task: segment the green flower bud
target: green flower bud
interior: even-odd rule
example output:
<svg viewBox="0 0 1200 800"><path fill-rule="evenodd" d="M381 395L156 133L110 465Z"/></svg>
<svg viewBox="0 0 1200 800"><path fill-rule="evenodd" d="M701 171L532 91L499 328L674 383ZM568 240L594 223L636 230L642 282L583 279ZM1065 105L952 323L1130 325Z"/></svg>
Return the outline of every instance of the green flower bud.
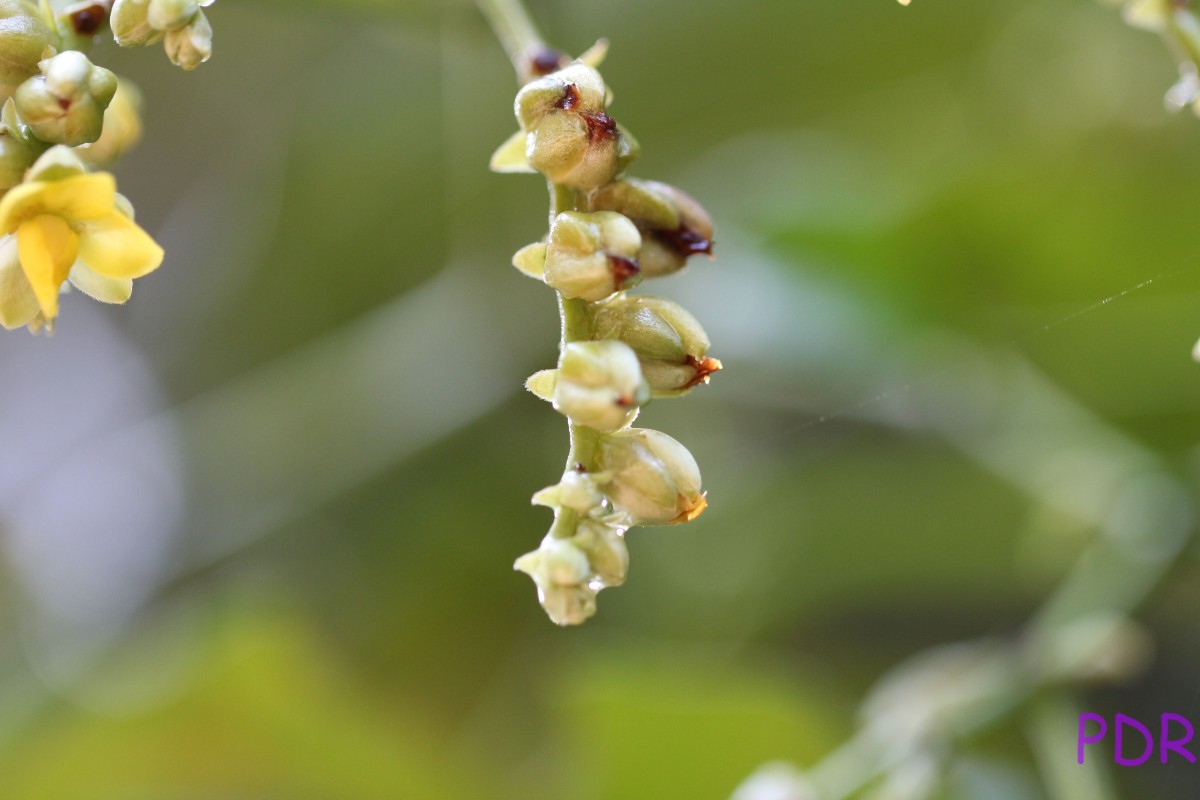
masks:
<svg viewBox="0 0 1200 800"><path fill-rule="evenodd" d="M535 504L555 508L568 508L582 515L587 516L601 509L605 498L594 478L589 474L571 470L565 473L559 484L540 490L531 500Z"/></svg>
<svg viewBox="0 0 1200 800"><path fill-rule="evenodd" d="M579 523L574 536L569 540L585 554L595 575L604 585L609 587L622 585L627 577L629 562L629 554L623 536L623 529L595 519L583 519Z"/></svg>
<svg viewBox="0 0 1200 800"><path fill-rule="evenodd" d="M627 345L616 341L599 342L573 342L565 344L559 361L558 374L553 396L553 406L573 422L604 432L614 431L632 423L640 406L649 400L650 390L642 376L637 356Z"/></svg>
<svg viewBox="0 0 1200 800"><path fill-rule="evenodd" d="M117 0L112 10L110 24L117 42L122 46L136 46L157 42L165 36L165 50L172 62L186 70L194 69L210 58L212 49L212 31L210 23L201 9L212 4L213 0Z"/></svg>
<svg viewBox="0 0 1200 800"><path fill-rule="evenodd" d="M590 579L592 572L591 567L585 553L569 540L552 537L547 537L536 551L526 554L516 561L514 568L531 576L539 586L573 586L586 583Z"/></svg>
<svg viewBox="0 0 1200 800"><path fill-rule="evenodd" d="M634 259L641 245L641 238L636 227L627 218L612 212L583 213L579 212L564 212L556 217L552 225L544 265L544 281L568 298L580 298L590 301L597 301L640 282L640 268Z"/></svg>
<svg viewBox="0 0 1200 800"><path fill-rule="evenodd" d="M19 86L14 97L19 115L28 125L34 136L46 142L73 146L96 141L102 132L105 111L116 93L117 79L111 71L94 65L79 51L67 51L42 61L39 66L42 73L29 79Z"/></svg>
<svg viewBox="0 0 1200 800"><path fill-rule="evenodd" d="M12 99L6 102L0 115L0 195L22 182L26 171L36 160L36 151L22 134Z"/></svg>
<svg viewBox="0 0 1200 800"><path fill-rule="evenodd" d="M527 84L516 96L515 112L522 129L526 134L525 154L528 165L543 174L553 182L590 191L606 184L627 167L637 155L637 143L605 112L608 91L598 72L590 66L576 62L570 66Z"/></svg>
<svg viewBox="0 0 1200 800"><path fill-rule="evenodd" d="M210 58L212 53L212 28L206 16L201 12L197 12L191 22L184 26L170 30L166 35L164 44L167 55L173 63L185 70L193 70Z"/></svg>
<svg viewBox="0 0 1200 800"><path fill-rule="evenodd" d="M596 614L596 599L597 591L589 586L557 586L543 589L539 587L539 601L551 621L560 626L579 625Z"/></svg>
<svg viewBox="0 0 1200 800"><path fill-rule="evenodd" d="M683 268L691 255L712 253L713 222L707 211L689 195L675 187L662 183L629 178L613 182L597 190L591 199L593 209L617 211L632 220L642 233L643 243L637 258L645 275L653 277L669 274Z"/></svg>
<svg viewBox="0 0 1200 800"><path fill-rule="evenodd" d="M537 550L523 556L516 561L514 568L529 575L537 585L539 601L553 622L559 625L578 625L594 615L596 608L596 589L588 585L593 574L587 555L571 541L548 536Z"/></svg>
<svg viewBox="0 0 1200 800"><path fill-rule="evenodd" d="M102 133L94 143L82 145L77 149L78 154L90 165L99 167L108 165L133 148L141 140L142 126L140 111L142 103L140 91L127 79L119 78L117 91L105 112Z"/></svg>
<svg viewBox="0 0 1200 800"><path fill-rule="evenodd" d="M528 135L526 146L526 157L529 165L555 183L589 191L610 182L632 158L628 144L624 140L616 123L605 114L588 115L571 112L556 112L542 119Z"/></svg>
<svg viewBox="0 0 1200 800"><path fill-rule="evenodd" d="M154 27L150 24L149 15L151 0L115 0L110 16L110 25L117 43L123 47L146 45L157 41L163 36L163 30Z"/></svg>
<svg viewBox="0 0 1200 800"><path fill-rule="evenodd" d="M594 114L605 111L607 90L600 74L593 68L577 62L525 85L518 93L515 103L515 113L523 131L531 131L545 118L560 110Z"/></svg>
<svg viewBox="0 0 1200 800"><path fill-rule="evenodd" d="M721 369L720 361L706 356L711 343L699 322L679 304L669 300L655 297L619 295L596 306L592 319L594 335L597 339L622 341L633 349L640 361L643 374L656 396L673 396L685 393L695 386L708 381L711 374Z"/></svg>
<svg viewBox="0 0 1200 800"><path fill-rule="evenodd" d="M161 31L171 31L188 25L199 12L199 4L194 0L151 0L147 6L147 21L151 27Z"/></svg>
<svg viewBox="0 0 1200 800"><path fill-rule="evenodd" d="M618 511L624 512L633 524L671 524L689 521L700 515L708 505L701 487L701 477L696 461L684 446L666 434L648 429L629 429L616 432L602 439L599 457L599 468L609 476L604 490Z"/></svg>
<svg viewBox="0 0 1200 800"><path fill-rule="evenodd" d="M55 48L61 43L51 20L47 18L36 0L0 0L0 53L4 54L0 61L0 103L13 96L18 86L38 73L39 62L45 57L48 47Z"/></svg>

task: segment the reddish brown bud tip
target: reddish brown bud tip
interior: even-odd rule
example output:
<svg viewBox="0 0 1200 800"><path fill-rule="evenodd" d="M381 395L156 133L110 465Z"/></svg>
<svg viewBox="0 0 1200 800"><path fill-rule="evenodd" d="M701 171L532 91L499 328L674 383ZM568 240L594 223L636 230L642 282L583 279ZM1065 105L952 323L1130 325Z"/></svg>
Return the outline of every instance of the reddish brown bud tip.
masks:
<svg viewBox="0 0 1200 800"><path fill-rule="evenodd" d="M91 36L97 33L107 20L108 8L104 3L94 3L88 6L73 11L68 17L73 31L79 36Z"/></svg>
<svg viewBox="0 0 1200 800"><path fill-rule="evenodd" d="M711 375L721 370L723 365L719 360L708 357L698 359L688 354L686 361L691 368L695 370L695 376L682 388L687 389L692 388L702 383L708 383Z"/></svg>
<svg viewBox="0 0 1200 800"><path fill-rule="evenodd" d="M577 85L572 83L566 85L563 97L553 107L568 111L574 110L580 104L580 93Z"/></svg>
<svg viewBox="0 0 1200 800"><path fill-rule="evenodd" d="M596 113L581 113L580 115L587 124L589 141L594 142L604 140L612 140L618 137L618 127L616 121L603 112Z"/></svg>
<svg viewBox="0 0 1200 800"><path fill-rule="evenodd" d="M669 230L655 229L647 232L667 248L684 258L699 254L712 255L713 251L713 242L699 233L684 226Z"/></svg>
<svg viewBox="0 0 1200 800"><path fill-rule="evenodd" d="M563 52L547 47L543 47L529 57L528 66L529 74L533 77L539 77L547 75L560 69L569 63L569 59Z"/></svg>
<svg viewBox="0 0 1200 800"><path fill-rule="evenodd" d="M614 291L618 291L622 289L629 280L637 276L640 272L640 267L636 261L628 258L610 255L609 260L612 270L614 285Z"/></svg>

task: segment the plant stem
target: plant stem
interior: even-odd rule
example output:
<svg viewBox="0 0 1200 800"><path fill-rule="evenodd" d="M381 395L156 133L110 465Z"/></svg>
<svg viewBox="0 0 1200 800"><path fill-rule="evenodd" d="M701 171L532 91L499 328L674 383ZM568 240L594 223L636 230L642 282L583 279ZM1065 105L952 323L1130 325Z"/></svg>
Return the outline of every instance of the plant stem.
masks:
<svg viewBox="0 0 1200 800"><path fill-rule="evenodd" d="M507 52L520 80L525 80L530 54L547 47L520 0L477 0L477 4ZM591 317L586 300L568 299L558 295L561 329L560 351L568 342L591 340ZM593 471L600 438L598 431L568 421L570 444L565 470ZM551 226L559 213L575 210L588 211L587 197L569 187L549 183L550 205L549 217ZM557 538L569 538L575 534L579 514L571 509L559 507L549 534Z"/></svg>
<svg viewBox="0 0 1200 800"><path fill-rule="evenodd" d="M591 315L586 301L579 299L568 299L559 294L558 299L561 327L560 351L570 342L591 340ZM581 469L592 472L600 436L595 430L569 421L570 448L566 462L565 470ZM585 209L587 205L586 199L572 188L550 183L551 204L550 213L552 225L557 214L567 211ZM578 520L578 512L562 507L557 513L550 533L557 538L568 538L574 535Z"/></svg>
<svg viewBox="0 0 1200 800"><path fill-rule="evenodd" d="M519 80L525 80L527 73L527 65L530 54L545 47L544 41L521 0L476 0L478 6L505 50L518 74Z"/></svg>

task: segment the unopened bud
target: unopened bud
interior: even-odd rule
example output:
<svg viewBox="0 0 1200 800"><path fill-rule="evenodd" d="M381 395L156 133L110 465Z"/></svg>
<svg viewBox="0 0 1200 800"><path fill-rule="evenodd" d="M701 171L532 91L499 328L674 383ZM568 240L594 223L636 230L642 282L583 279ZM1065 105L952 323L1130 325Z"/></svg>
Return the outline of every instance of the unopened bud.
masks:
<svg viewBox="0 0 1200 800"><path fill-rule="evenodd" d="M586 190L595 189L608 183L637 157L637 144L606 112L607 89L599 73L591 67L578 62L528 84L517 95L515 111L522 130L527 134L525 155L529 165L555 183Z"/></svg>
<svg viewBox="0 0 1200 800"><path fill-rule="evenodd" d="M633 223L619 214L608 212L585 213L579 212L565 212L558 215L552 224L545 260L545 282L568 298L580 298L590 301L598 301L618 291L631 287L640 281L640 268L635 259L641 244L641 237Z"/></svg>
<svg viewBox="0 0 1200 800"><path fill-rule="evenodd" d="M643 243L637 257L645 275L651 277L669 274L683 268L691 255L712 253L713 224L708 212L693 198L678 188L662 183L630 178L613 182L599 189L592 197L592 208L615 211L631 219L642 233Z"/></svg>
<svg viewBox="0 0 1200 800"><path fill-rule="evenodd" d="M166 35L164 44L167 55L173 63L185 70L194 70L212 56L212 27L203 12L197 12L190 23L182 27L171 29Z"/></svg>
<svg viewBox="0 0 1200 800"><path fill-rule="evenodd" d="M619 340L630 346L639 358L643 374L656 396L669 396L683 394L695 386L708 381L710 375L721 368L720 361L707 357L710 345L709 338L696 318L675 302L657 297L620 295L596 306L593 318L593 331L596 338Z"/></svg>
<svg viewBox="0 0 1200 800"><path fill-rule="evenodd" d="M650 396L649 386L644 381L636 354L624 343L613 341L597 342L572 342L565 345L561 354L553 397L553 406L574 422L604 432L617 430L632 422L640 406L647 402Z"/></svg>
<svg viewBox="0 0 1200 800"><path fill-rule="evenodd" d="M154 43L165 37L165 50L171 61L186 70L194 69L210 57L212 49L212 31L210 23L201 9L212 4L213 0L116 0L111 13L110 24L119 45L128 47Z"/></svg>
<svg viewBox="0 0 1200 800"><path fill-rule="evenodd" d="M584 519L579 522L575 535L569 540L586 554L592 570L597 578L607 587L622 585L627 577L629 562L629 554L623 536L623 529L595 519Z"/></svg>
<svg viewBox="0 0 1200 800"><path fill-rule="evenodd" d="M529 575L541 586L572 586L587 582L591 575L591 570L586 554L574 544L565 539L547 537L538 549L521 557L514 565L516 569Z"/></svg>
<svg viewBox="0 0 1200 800"><path fill-rule="evenodd" d="M36 0L0 0L0 62L0 103L13 96L18 86L38 73L38 64L44 58L47 47L57 47L60 43L57 33L51 26Z"/></svg>
<svg viewBox="0 0 1200 800"><path fill-rule="evenodd" d="M574 470L568 470L558 484L541 490L535 494L531 501L535 504L555 508L567 508L586 516L601 509L604 502L604 496L592 475Z"/></svg>
<svg viewBox="0 0 1200 800"><path fill-rule="evenodd" d="M515 113L523 130L532 131L541 120L557 111L571 111L583 113L599 113L605 110L607 89L601 75L593 68L581 63L574 63L562 69L526 84L518 93L515 103Z"/></svg>
<svg viewBox="0 0 1200 800"><path fill-rule="evenodd" d="M547 537L538 549L519 558L514 565L515 569L525 573L533 579L538 589L539 601L553 622L559 625L577 625L585 621L595 613L596 590L588 585L592 575L592 569L586 554L569 540Z"/></svg>
<svg viewBox="0 0 1200 800"><path fill-rule="evenodd" d="M626 513L635 524L671 524L689 521L700 515L707 505L701 486L701 475L695 459L683 445L666 434L651 429L627 429L612 434L602 439L599 457L599 469L609 474L610 478L604 489L616 508Z"/></svg>
<svg viewBox="0 0 1200 800"><path fill-rule="evenodd" d="M151 27L161 31L168 31L177 29L188 25L199 12L199 3L194 0L150 0L147 6L147 20Z"/></svg>
<svg viewBox="0 0 1200 800"><path fill-rule="evenodd" d="M117 79L111 71L94 65L79 51L67 51L42 61L39 65L41 74L28 79L18 88L14 97L17 111L35 136L45 142L73 146L96 141L101 134L105 112L117 89Z"/></svg>
<svg viewBox="0 0 1200 800"><path fill-rule="evenodd" d="M127 80L120 77L117 90L104 115L103 129L99 138L93 143L80 146L77 152L90 165L99 167L110 164L139 143L142 134L141 109L141 95L137 88Z"/></svg>
<svg viewBox="0 0 1200 800"><path fill-rule="evenodd" d="M110 25L115 39L120 46L127 47L149 44L160 39L165 31L153 27L149 21L149 11L152 0L116 0L110 14Z"/></svg>

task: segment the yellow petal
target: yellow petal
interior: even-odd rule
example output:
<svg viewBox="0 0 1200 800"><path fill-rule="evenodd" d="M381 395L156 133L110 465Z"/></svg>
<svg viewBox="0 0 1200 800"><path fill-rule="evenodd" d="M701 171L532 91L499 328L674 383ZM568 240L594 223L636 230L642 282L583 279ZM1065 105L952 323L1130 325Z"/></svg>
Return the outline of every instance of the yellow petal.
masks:
<svg viewBox="0 0 1200 800"><path fill-rule="evenodd" d="M81 233L80 258L88 267L103 276L118 279L129 279L141 277L159 267L164 257L164 251L147 233L128 217L114 211L100 219L83 223Z"/></svg>
<svg viewBox="0 0 1200 800"><path fill-rule="evenodd" d="M79 251L79 238L61 217L43 214L21 224L17 232L20 263L44 315L51 320L57 315L59 291Z"/></svg>
<svg viewBox="0 0 1200 800"><path fill-rule="evenodd" d="M28 280L21 268L17 252L17 242L15 237L7 236L0 240L0 325L10 330L29 324L37 315L40 309L37 299Z"/></svg>
<svg viewBox="0 0 1200 800"><path fill-rule="evenodd" d="M94 299L104 303L117 304L122 304L128 301L132 294L133 283L132 279L116 279L103 276L97 273L81 261L77 261L70 271L68 279L73 286Z"/></svg>
<svg viewBox="0 0 1200 800"><path fill-rule="evenodd" d="M115 182L112 176L106 173L96 173L52 181L23 183L13 188L0 200L0 231L11 232L23 221L42 214L56 215L69 220L88 220L102 217L113 212L115 203Z"/></svg>

